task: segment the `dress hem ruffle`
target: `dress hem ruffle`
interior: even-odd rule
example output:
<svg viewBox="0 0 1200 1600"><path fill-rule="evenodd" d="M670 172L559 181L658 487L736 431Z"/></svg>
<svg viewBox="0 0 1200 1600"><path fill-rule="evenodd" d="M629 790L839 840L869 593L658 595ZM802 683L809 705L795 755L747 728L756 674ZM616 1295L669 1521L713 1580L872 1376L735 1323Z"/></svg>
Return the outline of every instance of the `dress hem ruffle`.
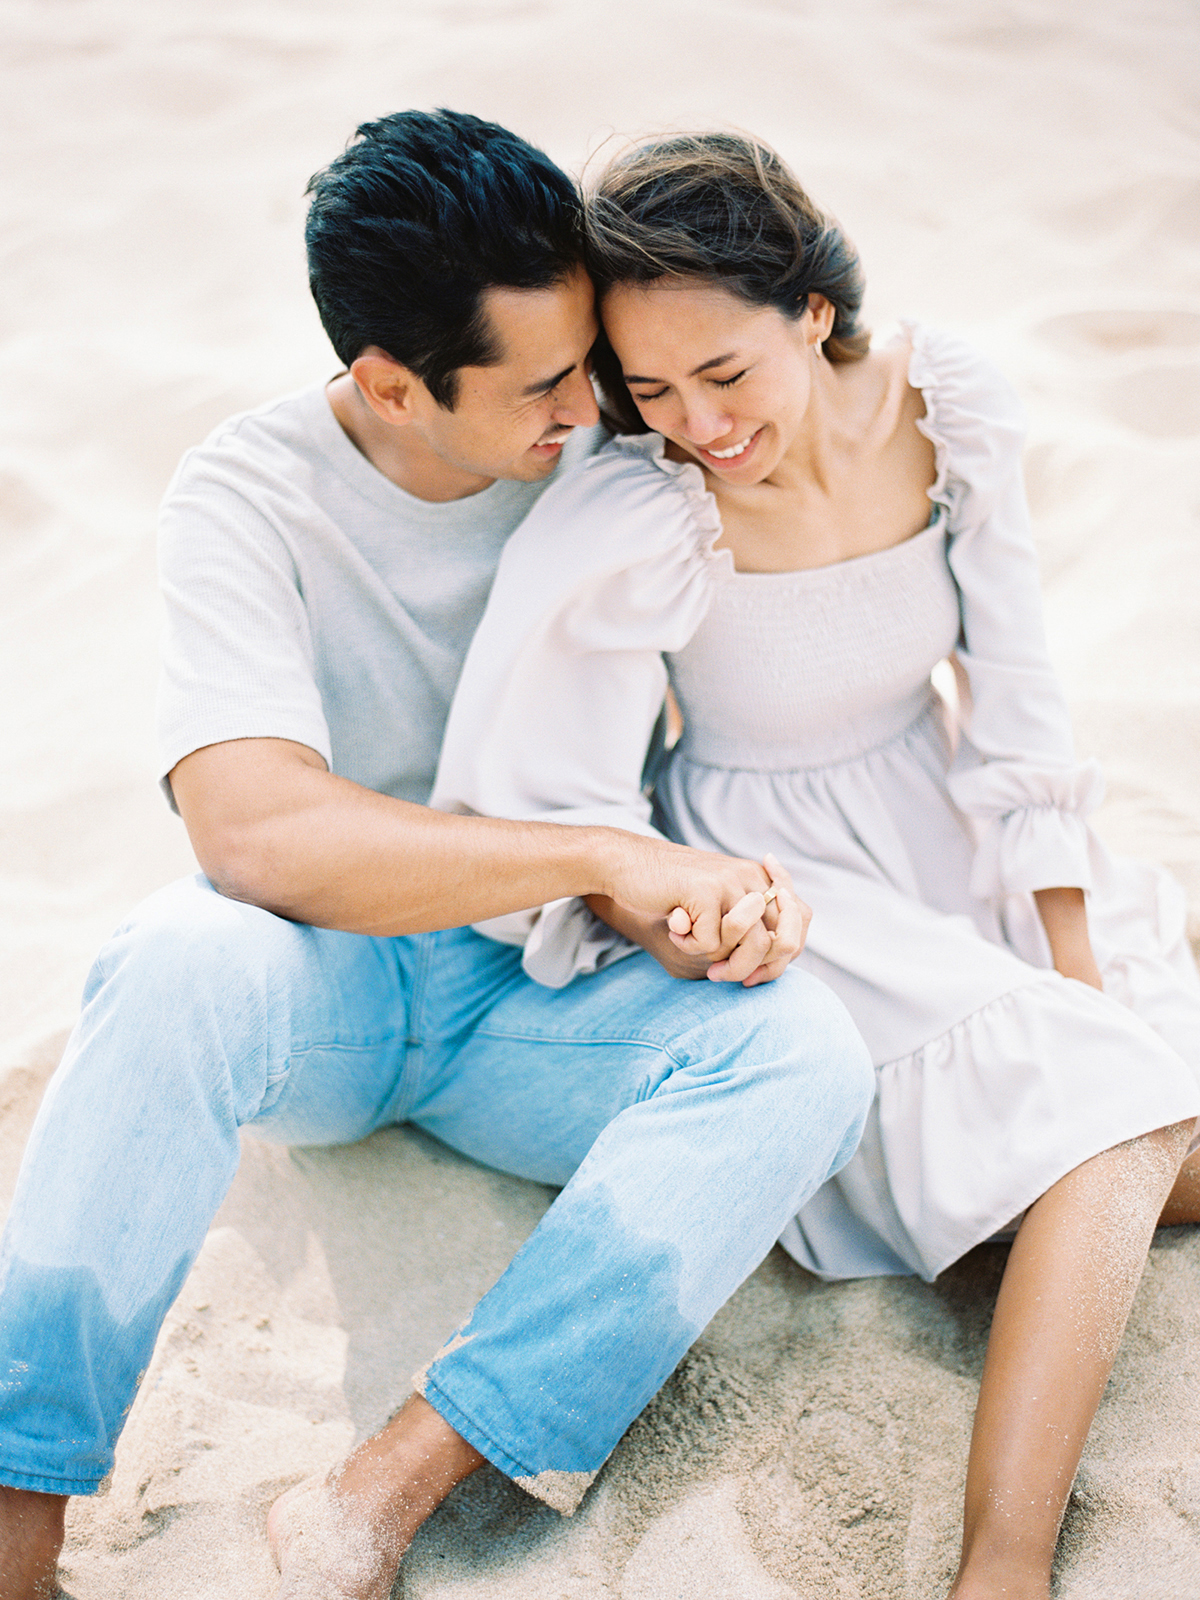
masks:
<svg viewBox="0 0 1200 1600"><path fill-rule="evenodd" d="M1156 1033L1119 1002L1049 971L1040 980L988 1002L916 1050L877 1067L879 1090L860 1149L815 1206L811 1201L782 1235L779 1243L805 1268L827 1281L862 1276L915 1275L930 1282L967 1252L1004 1230L1066 1174L1109 1148L1190 1119L1200 1132L1200 1087L1188 1066ZM969 1062L1005 1063L1003 1105L984 1073L968 1073ZM1049 1072L1039 1066L1051 1037L1072 1042ZM955 1218L949 1196L973 1196L972 1214ZM994 1174L995 1192L985 1192L989 1172Z"/></svg>

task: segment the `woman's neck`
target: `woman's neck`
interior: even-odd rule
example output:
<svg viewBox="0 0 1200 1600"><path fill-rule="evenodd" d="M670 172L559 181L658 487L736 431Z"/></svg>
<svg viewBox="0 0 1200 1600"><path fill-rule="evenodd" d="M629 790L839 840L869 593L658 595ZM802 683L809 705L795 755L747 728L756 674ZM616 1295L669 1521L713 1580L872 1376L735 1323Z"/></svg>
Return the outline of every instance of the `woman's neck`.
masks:
<svg viewBox="0 0 1200 1600"><path fill-rule="evenodd" d="M725 527L719 544L732 550L738 570L779 572L831 565L889 548L918 532L929 522L928 492L936 476L933 447L914 425L924 411L923 397L908 385L908 347L891 346L856 363L834 366L822 358L802 423L779 462L763 480L748 486L731 485L706 472Z"/></svg>

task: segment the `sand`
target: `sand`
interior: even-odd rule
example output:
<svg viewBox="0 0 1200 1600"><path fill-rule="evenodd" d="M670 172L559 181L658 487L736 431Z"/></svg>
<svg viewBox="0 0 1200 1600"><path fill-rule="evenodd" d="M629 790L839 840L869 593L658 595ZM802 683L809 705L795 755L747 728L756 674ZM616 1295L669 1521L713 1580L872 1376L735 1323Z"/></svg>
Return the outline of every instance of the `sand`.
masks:
<svg viewBox="0 0 1200 1600"><path fill-rule="evenodd" d="M33 1107L60 1051L94 949L132 902L192 865L184 833L155 792L151 715L159 612L153 584L154 509L180 451L228 413L335 370L306 293L300 240L303 184L363 118L409 105L449 104L507 121L573 168L613 130L739 122L774 140L861 245L877 323L905 313L961 328L1002 361L1029 404L1029 484L1044 567L1051 637L1086 751L1106 761L1111 793L1099 823L1112 844L1171 864L1200 908L1200 177L1196 99L1200 30L1191 0L904 0L613 0L603 8L582 0L7 0L3 94L5 295L0 305L0 643L7 687L0 755L0 1178L7 1198ZM922 1600L942 1594L953 1565L966 1440L1001 1251L986 1246L931 1287L904 1280L822 1287L776 1252L724 1310L617 1452L576 1518L565 1522L487 1470L459 1490L419 1536L397 1593L440 1600L622 1596L622 1600ZM75 1600L266 1600L274 1586L262 1530L269 1501L379 1423L407 1392L407 1379L494 1278L548 1203L548 1191L479 1169L399 1129L347 1150L280 1152L248 1140L243 1169L163 1334L104 1495L72 1509L64 1585ZM1200 1590L1200 1236L1178 1229L1160 1235L1070 1508L1057 1581L1063 1600L1193 1600Z"/></svg>

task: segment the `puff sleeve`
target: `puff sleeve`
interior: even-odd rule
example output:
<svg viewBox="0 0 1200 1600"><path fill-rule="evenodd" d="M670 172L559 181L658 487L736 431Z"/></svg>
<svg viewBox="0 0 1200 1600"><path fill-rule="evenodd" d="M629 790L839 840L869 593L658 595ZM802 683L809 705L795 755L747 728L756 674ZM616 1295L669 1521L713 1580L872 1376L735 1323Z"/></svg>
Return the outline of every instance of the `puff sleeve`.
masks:
<svg viewBox="0 0 1200 1600"><path fill-rule="evenodd" d="M961 633L956 655L962 695L961 735L948 783L954 802L980 825L970 889L985 898L1055 886L1091 888L1087 816L1103 798L1103 779L1097 762L1077 763L1066 701L1050 662L1045 638L1039 575L1021 473L1024 421L1021 407L1006 380L970 347L945 334L924 333L915 343L911 381L924 390L927 411L919 427L935 445L939 473L930 498L948 507L948 562L960 594Z"/></svg>
<svg viewBox="0 0 1200 1600"><path fill-rule="evenodd" d="M721 523L699 470L665 461L659 435L616 440L547 490L505 547L484 615L468 651L446 728L431 804L448 811L583 825L605 824L655 836L641 775L668 684L662 654L683 647L706 613L714 582L733 567L729 554L712 551ZM487 936L524 946L524 969L539 982L556 988L637 948L593 916L578 898L476 925Z"/></svg>

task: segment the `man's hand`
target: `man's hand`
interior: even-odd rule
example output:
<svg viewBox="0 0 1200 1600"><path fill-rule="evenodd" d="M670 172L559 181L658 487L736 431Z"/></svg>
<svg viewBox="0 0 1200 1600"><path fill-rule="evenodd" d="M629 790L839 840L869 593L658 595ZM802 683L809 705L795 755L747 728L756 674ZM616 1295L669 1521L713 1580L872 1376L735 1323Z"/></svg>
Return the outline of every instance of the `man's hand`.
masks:
<svg viewBox="0 0 1200 1600"><path fill-rule="evenodd" d="M662 857L659 851L643 862L632 849L621 896L587 896L587 903L597 916L648 950L672 976L688 979L707 978L753 986L777 978L803 947L812 912L797 898L788 873L772 855L762 864L674 846L677 856ZM677 898L665 916L661 904L663 885L656 875L668 873ZM631 843L656 844L627 834Z"/></svg>
<svg viewBox="0 0 1200 1600"><path fill-rule="evenodd" d="M618 906L610 897L593 894L585 897L586 903L596 916L646 951L673 977L684 980L697 980L705 978L712 963L708 956L687 955L676 948L671 940L665 918L642 915Z"/></svg>
<svg viewBox="0 0 1200 1600"><path fill-rule="evenodd" d="M684 964L690 976L731 961L713 976L760 981L782 969L803 938L785 907L791 884L781 877L775 891L786 899L764 915L764 897L773 880L762 866L613 828L452 815L376 793L328 771L320 754L287 740L251 738L204 747L178 762L169 779L202 869L221 892L299 922L360 933L394 935L461 926L575 895L611 900L615 915L634 918L661 958ZM666 919L677 906L687 911L692 931L678 949L667 932Z"/></svg>

